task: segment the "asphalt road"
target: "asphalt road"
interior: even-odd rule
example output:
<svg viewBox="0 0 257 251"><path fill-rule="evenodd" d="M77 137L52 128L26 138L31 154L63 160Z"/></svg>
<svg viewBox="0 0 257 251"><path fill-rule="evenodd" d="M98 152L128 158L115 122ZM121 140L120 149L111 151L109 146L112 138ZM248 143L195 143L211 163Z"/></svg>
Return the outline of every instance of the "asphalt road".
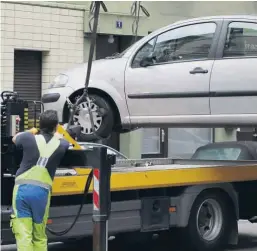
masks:
<svg viewBox="0 0 257 251"><path fill-rule="evenodd" d="M130 241L125 242L121 242L117 239L109 242L109 251L121 251L119 250L127 251L131 251L131 249L135 251L141 250L156 251L184 251L176 242L174 239L174 245L170 246L160 240L154 240L146 242L139 244L135 244L128 242ZM255 224L248 223L247 221L241 221L239 224L239 230L240 234L238 246L227 250L228 251L257 251L257 223ZM49 244L49 251L64 251L77 250L75 251L90 250L85 246L81 245L81 242L79 245L75 243L71 244L55 243ZM15 245L9 245L5 246L2 246L1 250L6 251L17 251Z"/></svg>

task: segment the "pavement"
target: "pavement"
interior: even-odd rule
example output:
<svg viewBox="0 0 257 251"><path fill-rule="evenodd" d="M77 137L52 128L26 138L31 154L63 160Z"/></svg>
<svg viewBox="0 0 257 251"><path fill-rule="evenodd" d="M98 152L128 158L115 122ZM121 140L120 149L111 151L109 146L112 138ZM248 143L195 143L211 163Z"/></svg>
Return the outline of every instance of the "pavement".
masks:
<svg viewBox="0 0 257 251"><path fill-rule="evenodd" d="M141 243L142 244L133 244L128 241L126 242L119 242L119 240L114 240L109 242L109 251L119 251L121 250L126 251L130 251L132 250L137 251L141 250L156 251L185 251L174 242L174 245L167 245L167 243L163 243L162 241L157 239L158 240L153 240ZM235 247L230 248L225 251L257 251L257 224L252 224L247 221L239 221L239 233L240 231L239 244ZM79 244L75 243L66 244L62 243L50 243L49 246L49 251L71 251L69 250L80 251L84 250L91 251L80 243ZM7 245L1 247L1 251L15 251L17 250L15 245Z"/></svg>

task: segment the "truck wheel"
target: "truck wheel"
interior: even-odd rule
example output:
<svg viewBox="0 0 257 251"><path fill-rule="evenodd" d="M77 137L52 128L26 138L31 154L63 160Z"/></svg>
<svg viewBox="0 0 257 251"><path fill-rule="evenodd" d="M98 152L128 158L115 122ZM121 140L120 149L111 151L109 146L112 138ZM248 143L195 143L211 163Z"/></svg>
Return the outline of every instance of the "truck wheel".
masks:
<svg viewBox="0 0 257 251"><path fill-rule="evenodd" d="M81 101L80 105L79 103L80 110L74 115L73 122L75 125L79 125L83 128L80 136L78 140L81 141L93 141L98 139L97 136L104 138L108 137L112 133L114 122L114 117L112 109L109 103L105 99L98 95L93 94L89 94L90 101L96 135L94 135L91 125L88 109L88 103L86 99Z"/></svg>
<svg viewBox="0 0 257 251"><path fill-rule="evenodd" d="M214 193L204 193L195 200L191 212L188 225L186 229L186 233L190 240L191 249L192 251L192 247L198 251L219 251L228 244L229 234L231 229L230 224L232 219L233 211L230 212L226 197L220 194Z"/></svg>

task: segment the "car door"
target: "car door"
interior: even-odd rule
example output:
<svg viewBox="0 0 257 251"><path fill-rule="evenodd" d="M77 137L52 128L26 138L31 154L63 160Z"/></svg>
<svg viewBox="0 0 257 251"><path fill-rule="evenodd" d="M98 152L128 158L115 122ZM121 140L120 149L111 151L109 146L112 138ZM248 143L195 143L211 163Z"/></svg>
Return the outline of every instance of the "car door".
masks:
<svg viewBox="0 0 257 251"><path fill-rule="evenodd" d="M185 122L184 118L190 119L199 115L206 115L210 114L209 103L209 81L213 63L213 59L210 58L215 46L214 42L218 34L218 27L219 23L211 22L204 22L181 26L167 31L153 38L143 45L134 55L125 72L125 89L127 97L127 103L132 124L143 124L147 125L158 124L171 124ZM150 55L154 59L153 63L147 67L140 66L141 59Z"/></svg>
<svg viewBox="0 0 257 251"><path fill-rule="evenodd" d="M219 43L217 54L217 60L215 60L212 72L210 87L211 97L210 99L211 115L220 115L225 114L230 116L230 119L234 118L238 121L245 121L250 118L249 114L257 114L257 19L253 20L227 20L223 25L221 39Z"/></svg>

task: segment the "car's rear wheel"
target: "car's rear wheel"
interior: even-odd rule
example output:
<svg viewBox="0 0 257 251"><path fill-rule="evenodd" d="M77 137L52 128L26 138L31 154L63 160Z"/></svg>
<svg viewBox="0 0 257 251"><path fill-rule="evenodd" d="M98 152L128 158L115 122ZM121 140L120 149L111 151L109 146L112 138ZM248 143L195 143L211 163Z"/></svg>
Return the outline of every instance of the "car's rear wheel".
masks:
<svg viewBox="0 0 257 251"><path fill-rule="evenodd" d="M204 251L219 251L223 249L228 243L229 234L231 229L231 223L233 219L233 210L231 210L226 198L223 194L215 193L209 193L207 192L200 195L196 200L192 208L188 225L186 229L186 234L189 238L189 244L191 250Z"/></svg>
<svg viewBox="0 0 257 251"><path fill-rule="evenodd" d="M90 102L91 109L93 118L93 125L95 129L95 134L94 134L91 123L89 112L89 105L86 99L83 99L79 104L79 110L75 114L73 118L73 123L76 125L80 125L82 130L81 134L78 140L81 141L94 141L98 139L98 137L105 138L109 136L112 132L114 124L114 116L112 108L110 104L102 97L98 95L94 94L89 94Z"/></svg>

